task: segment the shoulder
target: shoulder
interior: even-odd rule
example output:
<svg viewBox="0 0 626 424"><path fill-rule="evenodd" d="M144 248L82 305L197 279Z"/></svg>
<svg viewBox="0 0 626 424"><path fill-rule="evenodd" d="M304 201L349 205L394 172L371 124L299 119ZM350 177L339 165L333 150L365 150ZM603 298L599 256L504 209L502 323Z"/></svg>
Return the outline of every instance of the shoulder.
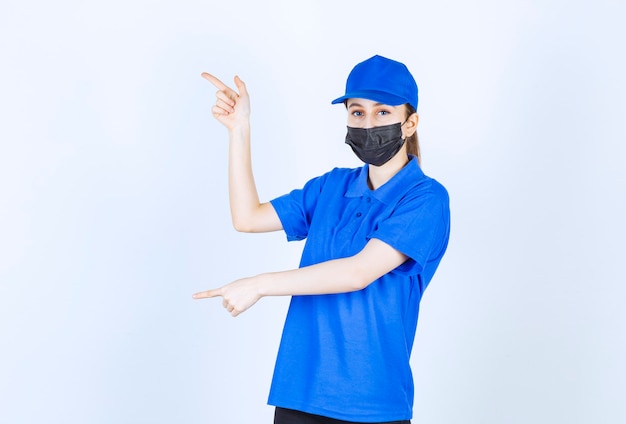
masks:
<svg viewBox="0 0 626 424"><path fill-rule="evenodd" d="M434 178L422 174L410 184L404 194L399 200L397 206L403 209L408 208L416 210L430 210L433 212L437 210L445 215L449 215L449 205L450 201L448 192L444 185Z"/></svg>
<svg viewBox="0 0 626 424"><path fill-rule="evenodd" d="M437 180L428 176L424 175L424 177L418 181L416 183L412 188L412 190L426 194L430 194L432 196L447 200L449 200L449 195L447 190L444 185Z"/></svg>
<svg viewBox="0 0 626 424"><path fill-rule="evenodd" d="M306 184L306 186L313 186L315 185L324 186L329 184L333 186L347 186L353 181L358 179L361 174L362 170L361 168L341 168L337 167L319 176L310 179Z"/></svg>
<svg viewBox="0 0 626 424"><path fill-rule="evenodd" d="M448 201L448 192L444 185L434 178L424 173L418 162L414 156L411 161L407 164L400 177L400 185L405 187L405 197L425 197L436 198Z"/></svg>
<svg viewBox="0 0 626 424"><path fill-rule="evenodd" d="M352 179L357 178L360 174L363 168L342 168L336 167L324 174L328 180L337 180Z"/></svg>

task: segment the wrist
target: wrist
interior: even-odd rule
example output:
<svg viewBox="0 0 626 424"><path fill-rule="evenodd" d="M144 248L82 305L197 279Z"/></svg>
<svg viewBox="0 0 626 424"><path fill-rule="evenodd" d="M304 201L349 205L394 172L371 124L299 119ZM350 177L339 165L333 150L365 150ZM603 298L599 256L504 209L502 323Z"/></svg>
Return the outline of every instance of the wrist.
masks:
<svg viewBox="0 0 626 424"><path fill-rule="evenodd" d="M250 132L250 125L249 121L243 121L245 122L236 123L232 126L228 128L231 138L234 137L245 137L249 136Z"/></svg>
<svg viewBox="0 0 626 424"><path fill-rule="evenodd" d="M271 274L265 273L257 276L256 290L259 297L263 297L271 295L270 289L271 285L271 281L272 279Z"/></svg>

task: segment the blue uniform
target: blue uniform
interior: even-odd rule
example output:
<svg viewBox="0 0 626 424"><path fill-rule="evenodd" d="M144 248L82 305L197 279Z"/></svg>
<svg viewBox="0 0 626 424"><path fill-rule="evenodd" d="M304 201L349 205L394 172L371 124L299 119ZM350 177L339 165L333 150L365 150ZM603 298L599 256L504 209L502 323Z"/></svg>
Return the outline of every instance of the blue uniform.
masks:
<svg viewBox="0 0 626 424"><path fill-rule="evenodd" d="M362 290L349 293L292 297L281 340L268 402L273 405L347 421L364 422L380 422L411 419L414 391L409 359L415 335L420 300L446 249L449 236L449 201L447 191L440 183L424 175L413 156L408 164L384 185L373 191L367 186L368 165L355 169L335 169L306 183L304 187L271 201L280 219L289 241L306 239L300 267L354 255L361 251L370 238L377 238L405 254L409 259L396 269L380 278Z"/></svg>

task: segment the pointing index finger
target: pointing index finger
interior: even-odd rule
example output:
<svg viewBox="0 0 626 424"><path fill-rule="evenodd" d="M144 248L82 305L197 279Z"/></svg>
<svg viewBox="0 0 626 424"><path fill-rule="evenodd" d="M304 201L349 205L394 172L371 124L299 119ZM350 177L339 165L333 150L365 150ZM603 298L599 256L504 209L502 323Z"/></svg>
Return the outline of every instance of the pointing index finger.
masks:
<svg viewBox="0 0 626 424"><path fill-rule="evenodd" d="M221 295L221 290L219 289L211 289L213 290L209 290L193 294L193 298L196 299L200 299L216 297Z"/></svg>
<svg viewBox="0 0 626 424"><path fill-rule="evenodd" d="M216 77L209 73L205 72L204 71L201 75L201 76L210 82L216 87L221 90L227 90L230 88L227 86L220 80Z"/></svg>

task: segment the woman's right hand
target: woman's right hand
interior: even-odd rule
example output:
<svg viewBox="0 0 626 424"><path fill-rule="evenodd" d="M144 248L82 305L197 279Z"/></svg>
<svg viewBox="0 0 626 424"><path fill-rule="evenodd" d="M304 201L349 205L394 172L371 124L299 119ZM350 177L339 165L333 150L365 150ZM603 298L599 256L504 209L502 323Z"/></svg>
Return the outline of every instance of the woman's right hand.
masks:
<svg viewBox="0 0 626 424"><path fill-rule="evenodd" d="M243 125L245 126L249 125L250 107L249 96L244 82L237 76L234 77L234 82L237 90L232 89L226 85L216 77L204 71L201 76L213 84L218 90L216 93L216 102L211 111L214 117L230 131Z"/></svg>

